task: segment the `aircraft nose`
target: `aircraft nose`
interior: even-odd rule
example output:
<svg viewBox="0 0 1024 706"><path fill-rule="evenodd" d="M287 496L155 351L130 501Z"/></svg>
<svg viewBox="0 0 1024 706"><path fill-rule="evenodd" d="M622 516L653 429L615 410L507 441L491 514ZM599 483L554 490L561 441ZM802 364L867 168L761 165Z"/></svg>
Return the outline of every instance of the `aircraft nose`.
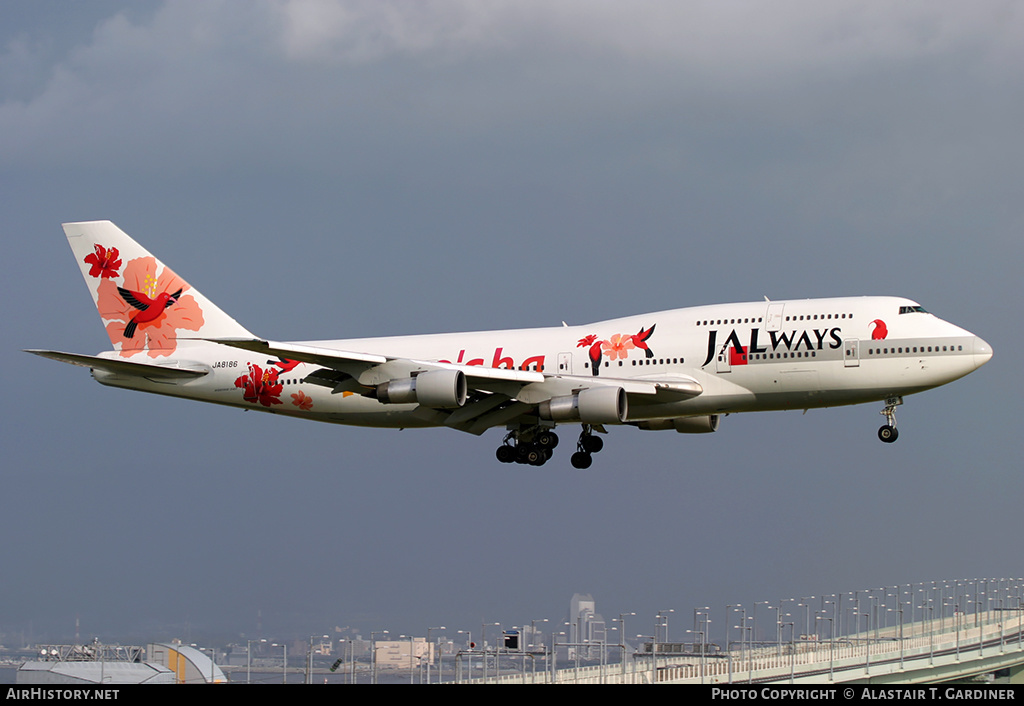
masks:
<svg viewBox="0 0 1024 706"><path fill-rule="evenodd" d="M979 337L975 336L973 346L973 352L975 368L979 368L990 360L993 355L993 349L988 343Z"/></svg>

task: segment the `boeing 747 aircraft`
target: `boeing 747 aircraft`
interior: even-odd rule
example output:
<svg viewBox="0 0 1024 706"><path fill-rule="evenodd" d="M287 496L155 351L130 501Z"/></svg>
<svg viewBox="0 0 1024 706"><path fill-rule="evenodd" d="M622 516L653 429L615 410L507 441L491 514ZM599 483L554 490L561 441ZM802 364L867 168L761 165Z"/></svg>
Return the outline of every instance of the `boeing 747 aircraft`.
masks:
<svg viewBox="0 0 1024 706"><path fill-rule="evenodd" d="M114 349L94 356L38 349L27 352L87 368L101 384L326 422L386 428L445 427L477 435L497 426L508 430L496 454L499 461L543 465L558 444L555 426L574 423L582 427L571 461L575 468L589 468L609 426L631 425L643 429L696 433L715 432L723 415L745 412L815 408L881 401L886 422L877 433L883 443L897 440L895 409L906 396L951 382L977 369L992 357L992 348L980 337L930 314L913 300L878 296L721 304L662 311L578 326L307 342L279 342L256 337L109 221L65 223L64 230Z"/></svg>

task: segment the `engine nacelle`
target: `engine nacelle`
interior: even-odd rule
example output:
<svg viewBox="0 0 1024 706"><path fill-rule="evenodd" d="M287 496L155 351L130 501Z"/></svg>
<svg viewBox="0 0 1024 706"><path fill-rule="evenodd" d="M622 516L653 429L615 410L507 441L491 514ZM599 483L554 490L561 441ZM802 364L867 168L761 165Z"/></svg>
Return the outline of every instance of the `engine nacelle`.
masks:
<svg viewBox="0 0 1024 706"><path fill-rule="evenodd" d="M719 415L707 415L705 416L683 417L678 418L644 421L637 424L640 429L659 431L675 429L678 433L710 433L718 430L720 419Z"/></svg>
<svg viewBox="0 0 1024 706"><path fill-rule="evenodd" d="M689 417L677 418L673 420L673 424L676 431L680 433L710 433L718 430L720 419L719 415L707 415L705 416Z"/></svg>
<svg viewBox="0 0 1024 706"><path fill-rule="evenodd" d="M541 403L537 409L542 419L554 421L578 421L589 424L619 424L625 421L628 409L626 392L621 388L615 387L602 387L583 390L572 396L558 397Z"/></svg>
<svg viewBox="0 0 1024 706"><path fill-rule="evenodd" d="M437 370L423 373L413 378L393 380L381 384L376 387L377 400L387 404L417 404L429 407L452 408L463 406L468 396L468 387L465 375L462 371Z"/></svg>

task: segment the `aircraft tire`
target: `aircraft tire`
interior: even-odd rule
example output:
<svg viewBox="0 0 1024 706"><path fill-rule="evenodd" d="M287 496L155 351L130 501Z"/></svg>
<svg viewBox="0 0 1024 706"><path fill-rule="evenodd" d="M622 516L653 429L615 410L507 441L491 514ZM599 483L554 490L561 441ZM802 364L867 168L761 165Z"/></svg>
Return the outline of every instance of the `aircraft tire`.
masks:
<svg viewBox="0 0 1024 706"><path fill-rule="evenodd" d="M880 440L886 443L892 443L896 441L898 437L898 431L895 426L883 425L878 429L878 436Z"/></svg>
<svg viewBox="0 0 1024 706"><path fill-rule="evenodd" d="M588 454L592 454L600 452L603 448L603 441L600 437L588 435L583 437L581 441L584 451Z"/></svg>
<svg viewBox="0 0 1024 706"><path fill-rule="evenodd" d="M540 447L548 449L553 449L557 447L559 439L555 433L545 431L537 435L536 442Z"/></svg>
<svg viewBox="0 0 1024 706"><path fill-rule="evenodd" d="M571 458L571 463L574 468L581 469L586 469L590 467L592 463L592 456L586 452L581 451L573 454Z"/></svg>

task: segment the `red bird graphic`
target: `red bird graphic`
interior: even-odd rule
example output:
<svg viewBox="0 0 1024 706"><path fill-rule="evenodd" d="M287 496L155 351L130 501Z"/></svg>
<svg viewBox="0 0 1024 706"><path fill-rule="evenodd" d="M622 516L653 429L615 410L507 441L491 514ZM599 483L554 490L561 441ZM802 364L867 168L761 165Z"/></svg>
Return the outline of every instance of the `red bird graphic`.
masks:
<svg viewBox="0 0 1024 706"><path fill-rule="evenodd" d="M266 364L275 366L280 368L282 372L286 373L292 370L300 364L300 361L289 359L282 359L277 361L268 360Z"/></svg>
<svg viewBox="0 0 1024 706"><path fill-rule="evenodd" d="M654 358L654 353L649 348L645 341L653 334L656 325L652 325L649 329L643 329L642 327L638 334L631 336L634 346L644 350L646 358Z"/></svg>
<svg viewBox="0 0 1024 706"><path fill-rule="evenodd" d="M118 292L124 301L139 311L127 324L124 333L126 338L132 339L138 325L155 320L165 309L177 302L184 290L180 288L172 294L161 292L154 300L143 294L119 287Z"/></svg>
<svg viewBox="0 0 1024 706"><path fill-rule="evenodd" d="M598 376L602 359L602 347L603 341L598 341L589 348L588 356L592 364L592 376Z"/></svg>
<svg viewBox="0 0 1024 706"><path fill-rule="evenodd" d="M885 323L881 319L877 319L871 322L875 327L872 332L872 340L881 340L886 338L888 331Z"/></svg>
<svg viewBox="0 0 1024 706"><path fill-rule="evenodd" d="M592 365L591 369L593 377L599 375L599 369L602 358L602 347L603 341L597 340L596 334L590 334L578 341L577 347L585 347L589 346L588 355Z"/></svg>

